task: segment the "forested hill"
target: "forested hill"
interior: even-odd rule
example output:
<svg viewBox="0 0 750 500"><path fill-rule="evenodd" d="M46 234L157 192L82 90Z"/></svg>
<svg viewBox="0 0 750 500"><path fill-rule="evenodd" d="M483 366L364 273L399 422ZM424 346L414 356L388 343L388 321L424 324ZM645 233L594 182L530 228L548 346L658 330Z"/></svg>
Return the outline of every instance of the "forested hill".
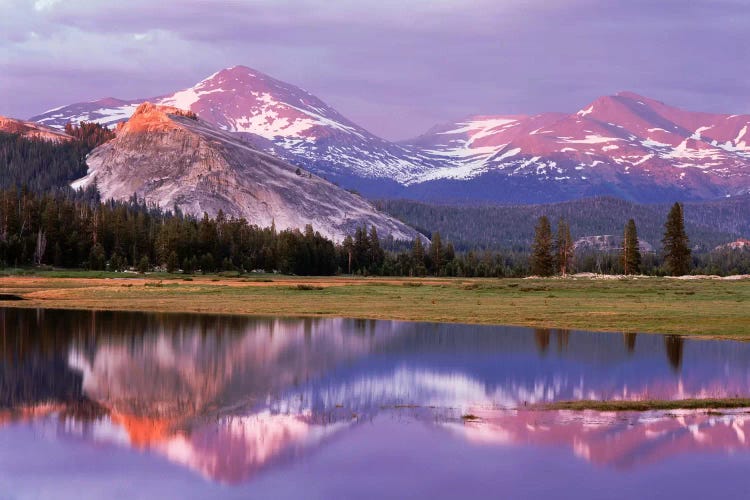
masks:
<svg viewBox="0 0 750 500"><path fill-rule="evenodd" d="M457 250L480 247L490 249L529 249L533 237L535 224L539 216L547 215L554 224L561 217L569 222L574 239L584 236L622 233L625 224L629 218L635 219L640 238L659 249L670 204L647 205L634 203L610 197L599 197L554 204L536 205L499 205L459 206L428 204L406 200L390 200L376 202L377 207L429 235L438 230L443 238L453 242ZM713 202L685 203L684 210L687 232L693 246L697 245L703 250L709 250L740 237L750 237L750 195Z"/></svg>
<svg viewBox="0 0 750 500"><path fill-rule="evenodd" d="M101 125L83 122L78 126L67 126L65 130L74 140L57 142L24 137L20 135L0 132L0 189L13 188L23 188L38 193L43 193L65 189L70 182L86 174L87 168L85 157L93 149L114 137L114 133Z"/></svg>

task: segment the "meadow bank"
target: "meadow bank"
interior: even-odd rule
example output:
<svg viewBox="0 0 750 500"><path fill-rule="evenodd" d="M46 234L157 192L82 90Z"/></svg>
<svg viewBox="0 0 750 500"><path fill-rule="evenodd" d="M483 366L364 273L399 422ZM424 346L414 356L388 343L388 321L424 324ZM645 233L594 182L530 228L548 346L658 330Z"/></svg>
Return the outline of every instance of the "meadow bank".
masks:
<svg viewBox="0 0 750 500"><path fill-rule="evenodd" d="M501 279L302 277L270 275L222 276L184 276L164 274L143 274L66 272L0 277L0 294L24 300L0 300L2 307L55 308L260 315L267 316L333 317L413 321L515 325L535 328L671 334L745 340L750 338L750 279L712 279L638 278L600 279L589 277L574 279Z"/></svg>

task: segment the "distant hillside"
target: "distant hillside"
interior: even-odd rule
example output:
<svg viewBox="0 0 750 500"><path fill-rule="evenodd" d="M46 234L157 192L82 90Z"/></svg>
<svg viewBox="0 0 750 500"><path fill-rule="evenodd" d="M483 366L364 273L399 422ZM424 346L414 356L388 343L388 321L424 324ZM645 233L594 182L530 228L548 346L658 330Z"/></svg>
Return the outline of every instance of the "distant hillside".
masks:
<svg viewBox="0 0 750 500"><path fill-rule="evenodd" d="M85 175L87 168L85 160L86 155L97 146L111 139L115 135L111 131L97 124L91 123L82 123L76 126L67 126L64 133L36 125L0 117L0 189L13 188L24 188L37 193L42 193L67 189L70 182Z"/></svg>
<svg viewBox="0 0 750 500"><path fill-rule="evenodd" d="M542 215L548 216L554 225L561 216L569 221L574 238L596 235L620 235L628 218L635 218L640 238L660 249L664 223L670 204L647 205L638 204L609 197L599 197L561 203L540 205L503 205L457 206L429 204L404 200L378 201L377 207L428 234L439 231L443 239L452 241L458 250L476 247L495 249L526 249L530 246L536 221ZM703 250L710 250L719 245L750 235L750 195L718 201L686 203L684 207L687 231L692 244Z"/></svg>

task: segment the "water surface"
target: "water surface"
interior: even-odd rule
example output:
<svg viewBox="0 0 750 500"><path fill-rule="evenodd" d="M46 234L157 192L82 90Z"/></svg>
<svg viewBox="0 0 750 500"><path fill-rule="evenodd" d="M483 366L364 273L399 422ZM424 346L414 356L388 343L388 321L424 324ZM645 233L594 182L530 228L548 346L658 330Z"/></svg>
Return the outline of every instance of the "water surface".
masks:
<svg viewBox="0 0 750 500"><path fill-rule="evenodd" d="M283 319L222 316L0 309L0 498L139 497L377 498L381 497L454 498L459 496L533 498L549 495L580 498L685 497L725 494L737 498L749 496L750 415L744 411L647 413L541 412L528 409L536 403L575 399L678 399L692 397L750 396L750 344L665 336L341 319ZM481 417L478 421L465 421L467 413Z"/></svg>

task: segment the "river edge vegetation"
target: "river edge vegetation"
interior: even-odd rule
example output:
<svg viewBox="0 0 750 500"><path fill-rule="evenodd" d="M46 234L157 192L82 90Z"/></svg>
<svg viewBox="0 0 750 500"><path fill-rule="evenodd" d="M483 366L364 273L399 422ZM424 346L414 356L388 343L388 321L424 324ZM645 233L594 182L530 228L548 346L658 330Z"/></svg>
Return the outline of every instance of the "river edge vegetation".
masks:
<svg viewBox="0 0 750 500"><path fill-rule="evenodd" d="M750 280L688 279L641 277L614 279L500 279L316 277L310 278L269 275L181 277L165 273L140 276L134 273L94 273L65 271L56 273L39 273L34 276L0 276L0 290L5 298L22 300L0 300L2 307L13 307L230 314L297 317L343 317L370 319L524 326L537 329L542 337L558 329L620 332L624 334L649 333L741 340L750 340Z"/></svg>

